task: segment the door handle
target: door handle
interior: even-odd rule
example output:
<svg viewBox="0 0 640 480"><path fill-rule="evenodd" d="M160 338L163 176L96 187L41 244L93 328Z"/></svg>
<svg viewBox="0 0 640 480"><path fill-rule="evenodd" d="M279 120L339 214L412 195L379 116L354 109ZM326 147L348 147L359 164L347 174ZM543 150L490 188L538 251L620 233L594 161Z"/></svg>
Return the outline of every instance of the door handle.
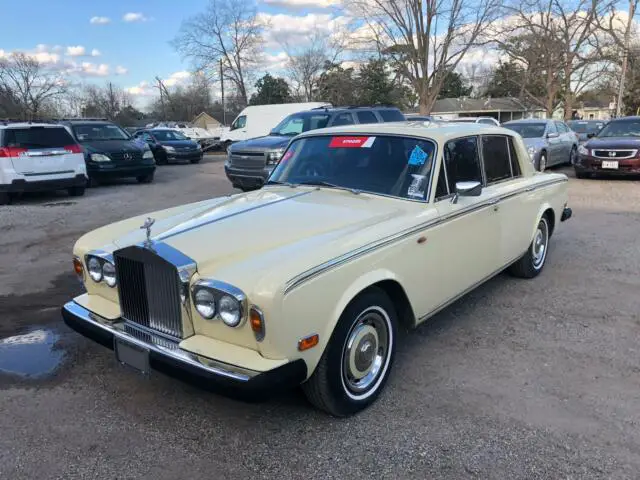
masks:
<svg viewBox="0 0 640 480"><path fill-rule="evenodd" d="M487 202L487 206L488 205L492 206L497 204L501 201L500 200L498 197L497 199L493 199Z"/></svg>

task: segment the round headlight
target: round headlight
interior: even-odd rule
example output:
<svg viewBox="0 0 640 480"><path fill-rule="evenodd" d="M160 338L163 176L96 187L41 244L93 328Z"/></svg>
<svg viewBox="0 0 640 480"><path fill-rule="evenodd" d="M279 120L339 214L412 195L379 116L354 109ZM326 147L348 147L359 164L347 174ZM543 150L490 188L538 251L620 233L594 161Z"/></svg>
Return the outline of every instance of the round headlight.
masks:
<svg viewBox="0 0 640 480"><path fill-rule="evenodd" d="M88 262L88 270L90 276L94 282L100 282L103 277L102 267L99 260L95 257L91 257Z"/></svg>
<svg viewBox="0 0 640 480"><path fill-rule="evenodd" d="M202 288L195 292L194 297L194 304L198 312L203 318L208 319L212 319L215 315L216 311L215 298L212 292L206 289Z"/></svg>
<svg viewBox="0 0 640 480"><path fill-rule="evenodd" d="M219 302L219 314L221 318L225 324L231 327L236 327L240 323L241 317L241 308L240 304L238 300L228 295L224 295Z"/></svg>
<svg viewBox="0 0 640 480"><path fill-rule="evenodd" d="M105 281L109 287L115 287L116 283L116 275L115 266L109 262L105 262L102 270L103 276Z"/></svg>

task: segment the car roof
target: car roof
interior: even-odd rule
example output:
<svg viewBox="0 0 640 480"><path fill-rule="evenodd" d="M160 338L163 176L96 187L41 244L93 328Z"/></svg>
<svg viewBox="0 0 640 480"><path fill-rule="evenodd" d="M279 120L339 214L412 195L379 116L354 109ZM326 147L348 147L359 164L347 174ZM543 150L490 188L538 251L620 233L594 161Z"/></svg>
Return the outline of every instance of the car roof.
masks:
<svg viewBox="0 0 640 480"><path fill-rule="evenodd" d="M512 120L504 123L503 125L513 124L536 123L547 123L551 121L554 121L554 119L538 119L531 118L527 119L522 119Z"/></svg>
<svg viewBox="0 0 640 480"><path fill-rule="evenodd" d="M305 113L310 114L319 112L336 113L341 113L346 111L379 110L394 110L400 111L400 109L394 106L388 105L381 105L377 106L345 106L323 107L317 107L312 109L296 113Z"/></svg>
<svg viewBox="0 0 640 480"><path fill-rule="evenodd" d="M312 130L302 133L297 138L338 134L347 135L394 135L420 137L441 142L465 136L497 134L514 136L516 132L500 127L486 124L468 123L429 122L415 121L406 121L404 122L393 122L370 124L360 124Z"/></svg>
<svg viewBox="0 0 640 480"><path fill-rule="evenodd" d="M12 122L4 124L5 123L0 122L0 128L6 129L17 128L43 127L50 128L64 128L64 126L60 124L54 123L49 123L27 122Z"/></svg>
<svg viewBox="0 0 640 480"><path fill-rule="evenodd" d="M640 116L628 116L626 117L613 118L610 120L607 121L609 122L615 122L634 121L640 121Z"/></svg>

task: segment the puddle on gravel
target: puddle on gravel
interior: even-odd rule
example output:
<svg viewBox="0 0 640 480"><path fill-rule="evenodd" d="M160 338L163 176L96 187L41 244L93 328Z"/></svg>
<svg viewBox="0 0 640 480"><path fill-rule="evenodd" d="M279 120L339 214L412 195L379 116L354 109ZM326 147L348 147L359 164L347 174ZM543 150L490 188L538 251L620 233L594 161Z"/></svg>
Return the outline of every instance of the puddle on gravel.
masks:
<svg viewBox="0 0 640 480"><path fill-rule="evenodd" d="M63 360L64 351L55 346L61 336L52 330L46 329L37 329L24 334L0 339L0 373L15 375L28 378L41 378L54 373Z"/></svg>

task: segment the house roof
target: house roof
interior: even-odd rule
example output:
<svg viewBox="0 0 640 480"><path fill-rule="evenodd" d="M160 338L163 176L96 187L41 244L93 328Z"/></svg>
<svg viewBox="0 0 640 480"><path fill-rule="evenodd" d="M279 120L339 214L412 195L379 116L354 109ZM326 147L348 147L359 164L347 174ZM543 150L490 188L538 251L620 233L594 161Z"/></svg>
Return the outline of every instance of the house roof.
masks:
<svg viewBox="0 0 640 480"><path fill-rule="evenodd" d="M462 97L460 98L447 98L437 100L432 108L431 113L437 114L450 113L485 112L523 112L537 109L535 108L530 108L521 101L513 97L479 98L472 98Z"/></svg>
<svg viewBox="0 0 640 480"><path fill-rule="evenodd" d="M206 123L214 123L212 122L221 123L211 115L206 112L203 111L195 117L192 121L193 124L195 122L202 118L204 119Z"/></svg>

